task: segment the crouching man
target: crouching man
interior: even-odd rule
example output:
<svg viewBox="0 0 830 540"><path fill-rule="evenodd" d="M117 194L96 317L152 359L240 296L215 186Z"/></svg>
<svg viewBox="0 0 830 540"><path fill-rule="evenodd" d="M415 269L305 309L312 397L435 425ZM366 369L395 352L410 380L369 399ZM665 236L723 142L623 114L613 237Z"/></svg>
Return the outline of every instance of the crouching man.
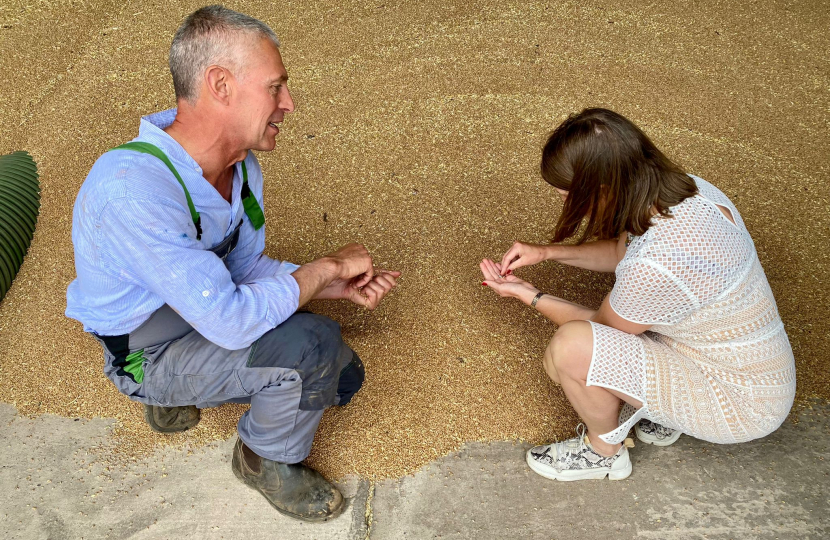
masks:
<svg viewBox="0 0 830 540"><path fill-rule="evenodd" d="M142 117L137 138L104 154L95 163L80 190L74 207L72 232L77 278L69 285L67 316L79 320L105 348L105 373L123 394L145 405L145 417L154 431L179 432L199 423L199 409L229 402L249 402L252 408L240 417L232 469L243 482L260 491L279 512L301 520L320 521L335 515L344 503L340 492L315 471L301 463L307 456L325 408L348 403L363 381L362 361L341 339L339 324L325 317L296 310L313 299L346 299L373 310L395 285L400 273L374 269L371 256L363 246L354 243L301 267L264 256L265 232L262 206L263 176L253 150L272 151L284 116L294 110L276 34L263 22L219 6L209 6L190 14L175 34L169 56L178 108Z"/></svg>

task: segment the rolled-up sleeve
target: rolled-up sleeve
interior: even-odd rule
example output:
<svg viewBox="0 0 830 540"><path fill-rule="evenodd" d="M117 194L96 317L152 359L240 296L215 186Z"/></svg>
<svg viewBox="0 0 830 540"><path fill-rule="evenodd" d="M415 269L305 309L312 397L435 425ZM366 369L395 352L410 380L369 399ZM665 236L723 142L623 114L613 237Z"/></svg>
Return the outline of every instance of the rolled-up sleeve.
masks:
<svg viewBox="0 0 830 540"><path fill-rule="evenodd" d="M237 283L249 283L265 277L273 277L291 274L300 267L296 264L286 261L275 260L262 253L257 256L253 256L252 260L247 272L241 275L239 279L234 278Z"/></svg>
<svg viewBox="0 0 830 540"><path fill-rule="evenodd" d="M98 224L104 265L119 278L144 288L160 297L206 338L224 348L233 350L247 347L264 333L280 324L295 312L299 303L299 286L289 272L278 273L278 265L270 275L268 271L252 277L254 271L269 263L252 260L245 283L237 284L223 262L196 240L194 226L187 210L164 201L120 198L109 201L99 216Z"/></svg>

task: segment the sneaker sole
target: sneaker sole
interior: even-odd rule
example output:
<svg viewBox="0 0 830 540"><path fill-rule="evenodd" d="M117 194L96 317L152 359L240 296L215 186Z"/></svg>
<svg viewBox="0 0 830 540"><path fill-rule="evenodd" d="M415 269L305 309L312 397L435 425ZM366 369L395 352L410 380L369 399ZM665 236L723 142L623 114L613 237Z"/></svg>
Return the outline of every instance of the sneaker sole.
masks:
<svg viewBox="0 0 830 540"><path fill-rule="evenodd" d="M677 441L682 434L681 432L677 431L670 437L661 439L642 433L638 425L635 425L635 434L638 440L644 443L662 447L670 445Z"/></svg>
<svg viewBox="0 0 830 540"><path fill-rule="evenodd" d="M529 467L536 473L546 478L554 480L563 481L592 480L600 480L607 477L611 480L623 480L629 477L632 471L632 466L630 461L625 468L617 470L606 468L598 470L570 471L556 472L538 464L528 453L526 456L526 461Z"/></svg>

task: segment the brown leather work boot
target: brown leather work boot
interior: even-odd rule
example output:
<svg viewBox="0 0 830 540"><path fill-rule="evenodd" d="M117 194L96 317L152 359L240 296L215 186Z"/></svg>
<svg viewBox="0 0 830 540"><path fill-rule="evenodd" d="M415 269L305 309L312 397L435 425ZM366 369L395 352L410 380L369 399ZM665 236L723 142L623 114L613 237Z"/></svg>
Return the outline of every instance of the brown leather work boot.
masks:
<svg viewBox="0 0 830 540"><path fill-rule="evenodd" d="M144 413L144 417L153 431L164 433L170 433L184 431L198 424L200 420L200 412L198 408L194 406L168 407L145 405Z"/></svg>
<svg viewBox="0 0 830 540"><path fill-rule="evenodd" d="M323 478L320 473L302 464L284 464L258 456L238 438L233 452L232 467L234 474L244 483L260 492L277 511L287 516L304 521L317 522L326 521L336 516L343 507L344 500L338 489Z"/></svg>

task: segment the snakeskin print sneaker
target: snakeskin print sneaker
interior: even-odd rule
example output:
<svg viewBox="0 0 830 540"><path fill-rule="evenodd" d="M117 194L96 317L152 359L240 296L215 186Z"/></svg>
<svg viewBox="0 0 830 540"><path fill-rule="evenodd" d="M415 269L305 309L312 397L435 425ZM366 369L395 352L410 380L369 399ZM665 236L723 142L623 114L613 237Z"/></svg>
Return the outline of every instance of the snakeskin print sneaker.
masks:
<svg viewBox="0 0 830 540"><path fill-rule="evenodd" d="M644 419L635 425L635 433L638 440L648 444L652 444L656 446L667 446L672 444L680 437L681 432Z"/></svg>
<svg viewBox="0 0 830 540"><path fill-rule="evenodd" d="M631 473L632 467L628 452L628 447L633 447L633 441L628 438L615 455L609 457L603 456L594 451L587 436L585 426L581 423L577 428L577 437L561 442L557 442L532 448L527 452L526 461L532 470L544 477L564 481L570 481L590 479L602 479L606 477L612 480L621 480L627 478Z"/></svg>

